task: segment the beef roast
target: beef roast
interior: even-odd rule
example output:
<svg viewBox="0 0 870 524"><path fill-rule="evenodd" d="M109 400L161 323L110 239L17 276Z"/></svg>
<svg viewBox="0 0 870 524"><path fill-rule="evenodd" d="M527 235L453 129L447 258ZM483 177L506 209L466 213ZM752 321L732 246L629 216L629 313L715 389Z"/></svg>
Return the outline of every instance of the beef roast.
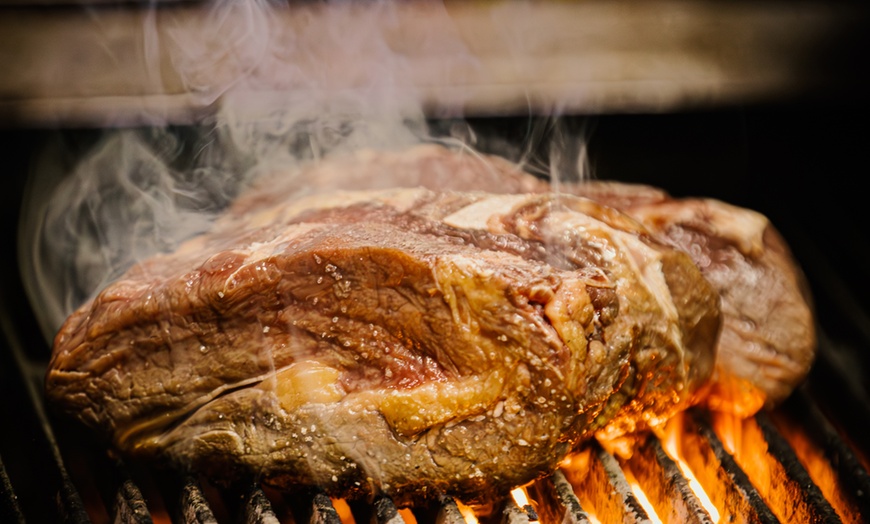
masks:
<svg viewBox="0 0 870 524"><path fill-rule="evenodd" d="M715 372L705 402L714 409L746 415L783 401L808 374L817 350L812 300L802 273L777 229L762 214L703 197L675 199L660 189L644 185L597 181L587 181L577 184L559 184L560 192L586 197L624 212L641 222L652 236L688 254L720 295L722 302L723 327L719 342ZM359 189L370 185L408 187L424 186L436 190L476 190L499 193L550 192L549 184L528 174L504 159L476 154L468 150L451 151L440 146L424 145L400 153L364 151L341 161L320 164L293 177L280 173L243 197L237 206L253 209L260 205L286 201L301 192L326 192L336 188Z"/></svg>
<svg viewBox="0 0 870 524"><path fill-rule="evenodd" d="M693 403L712 372L721 320L719 296L687 254L652 236L644 226L615 209L584 198L546 194L503 194L403 189L346 192L318 190L307 196L263 188L240 199L210 232L184 243L177 251L143 261L70 316L57 335L47 377L48 402L101 432L124 454L157 459L224 478L250 474L282 487L317 485L335 496L363 497L386 492L402 506L445 492L473 504L550 472L578 442L596 433L618 435L655 425Z"/></svg>
<svg viewBox="0 0 870 524"><path fill-rule="evenodd" d="M722 299L723 329L719 340L716 367L706 401L709 407L743 416L752 414L764 405L771 406L783 401L808 374L815 357L816 339L812 300L803 274L782 237L766 217L756 212L711 199L697 198L675 199L658 189L642 185L631 185L608 182L592 182L571 187L572 192L618 208L640 221L659 239L689 254Z"/></svg>

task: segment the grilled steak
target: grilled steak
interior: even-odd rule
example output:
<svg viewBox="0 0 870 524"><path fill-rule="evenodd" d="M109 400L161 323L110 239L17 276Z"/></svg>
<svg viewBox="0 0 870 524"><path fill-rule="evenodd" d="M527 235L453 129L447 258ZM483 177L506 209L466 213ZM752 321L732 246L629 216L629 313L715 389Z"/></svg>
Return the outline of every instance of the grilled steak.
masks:
<svg viewBox="0 0 870 524"><path fill-rule="evenodd" d="M742 415L752 414L764 404L771 406L784 400L807 375L814 360L816 345L815 327L810 294L800 268L795 264L787 245L771 223L761 214L711 199L674 199L654 187L603 182L593 182L572 187L572 192L618 208L640 221L659 239L689 254L722 298L723 327L718 346L716 367L706 403L712 408Z"/></svg>
<svg viewBox="0 0 870 524"><path fill-rule="evenodd" d="M238 199L211 232L141 263L74 313L58 333L47 378L48 401L99 431L120 451L227 478L253 474L280 487L319 486L336 496L362 497L386 492L402 505L445 493L475 504L548 472L579 442L594 435L612 439L656 424L695 402L738 411L758 410L758 400L779 401L803 378L813 358L812 316L799 274L779 236L762 216L710 200L676 200L650 187L594 182L561 188L578 196L549 194L549 185L502 160L425 145L402 153L362 153L263 181Z"/></svg>
<svg viewBox="0 0 870 524"><path fill-rule="evenodd" d="M580 184L560 184L560 191L589 198L627 213L646 227L650 235L688 254L721 297L723 321L714 375L706 399L707 406L745 416L781 401L807 376L815 356L816 340L811 298L803 276L781 236L767 219L758 213L710 199L674 199L662 190L650 186L596 181L588 181ZM295 178L283 176L269 181L242 200L251 210L262 204L287 200L302 186L309 192L329 191L335 188L364 188L368 185L409 187L424 186L431 189L476 190L501 193L550 192L550 184L522 172L515 165L496 157L485 157L466 152L452 153L442 147L421 146L401 154L364 152L343 161L323 164Z"/></svg>
<svg viewBox="0 0 870 524"><path fill-rule="evenodd" d="M719 297L686 254L653 238L641 224L611 208L583 198L545 194L496 195L489 193L396 189L379 191L325 192L281 198L279 191L254 191L240 200L211 231L182 245L176 252L143 261L73 314L58 333L47 378L48 401L103 433L122 453L168 460L172 464L222 476L255 475L281 487L317 485L334 495L360 497L386 492L400 504L419 503L421 494L449 494L474 504L551 471L578 442L600 431L614 436L656 424L691 404L711 373L720 325Z"/></svg>

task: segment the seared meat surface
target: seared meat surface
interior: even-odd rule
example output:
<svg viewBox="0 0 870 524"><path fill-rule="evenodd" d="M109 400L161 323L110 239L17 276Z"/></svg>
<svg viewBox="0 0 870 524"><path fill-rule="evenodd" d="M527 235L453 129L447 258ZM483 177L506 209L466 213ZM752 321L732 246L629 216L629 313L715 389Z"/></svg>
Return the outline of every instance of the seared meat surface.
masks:
<svg viewBox="0 0 870 524"><path fill-rule="evenodd" d="M699 198L675 199L662 190L650 186L598 181L588 181L578 184L560 184L560 192L585 197L624 212L643 224L650 235L688 254L721 297L723 325L718 345L715 370L705 403L712 408L742 415L752 414L764 405L771 406L783 401L807 375L814 360L817 343L811 297L801 271L776 228L761 214L711 199ZM264 200L274 202L287 199L302 186L309 192L365 188L370 181L402 187L424 186L431 189L474 190L501 193L550 192L549 184L523 172L514 165L500 158L479 156L468 151L450 152L438 146L421 146L401 154L364 152L340 162L323 164L295 179L280 174L241 200L252 209Z"/></svg>
<svg viewBox="0 0 870 524"><path fill-rule="evenodd" d="M710 407L744 416L753 414L764 404L771 406L783 401L807 375L814 360L816 345L814 317L809 289L785 242L771 223L761 214L711 199L674 199L654 187L603 182L591 182L571 187L572 192L618 208L640 221L659 239L689 254L707 279L720 295L722 303L723 327L718 346L716 367L706 402Z"/></svg>
<svg viewBox="0 0 870 524"><path fill-rule="evenodd" d="M190 240L175 252L145 260L71 316L58 334L47 379L48 401L107 435L120 451L220 475L253 474L281 487L317 485L334 495L363 497L386 492L400 504L419 503L421 494L452 494L469 503L482 501L551 471L578 442L600 431L616 436L658 423L691 404L710 375L721 321L718 296L687 255L652 238L640 224L611 208L581 198L543 194L496 195L489 193L397 189L379 191L325 192L283 201L264 191L241 199L210 233Z"/></svg>
<svg viewBox="0 0 870 524"><path fill-rule="evenodd" d="M813 356L812 316L799 274L779 236L762 216L709 200L675 200L654 188L595 182L561 187L567 194L550 194L548 185L502 160L425 145L402 153L366 152L264 180L240 197L209 233L191 239L176 250L141 262L70 316L57 335L46 382L48 402L99 431L121 452L228 478L253 474L279 487L318 486L337 496L366 497L386 492L399 504L421 503L423 495L451 494L469 503L480 502L554 470L570 449L589 437L614 438L644 429L699 401L724 410L749 411L784 398L806 374Z"/></svg>

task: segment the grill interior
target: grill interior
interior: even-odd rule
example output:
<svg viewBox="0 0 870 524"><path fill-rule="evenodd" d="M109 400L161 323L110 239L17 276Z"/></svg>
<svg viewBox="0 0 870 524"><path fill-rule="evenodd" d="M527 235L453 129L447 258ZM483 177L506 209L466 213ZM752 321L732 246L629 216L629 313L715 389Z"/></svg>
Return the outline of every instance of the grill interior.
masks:
<svg viewBox="0 0 870 524"><path fill-rule="evenodd" d="M854 277L870 264L870 244L861 207L863 197L850 186L870 134L864 125L868 112L865 107L810 102L797 105L728 108L714 111L639 115L575 116L578 122L591 123L589 158L597 178L657 184L675 195L706 195L765 212L783 233L806 271L818 308L820 346L818 359L809 380L780 408L740 421L692 410L678 422L682 458L716 507L722 522L864 522L870 519L869 447L862 427L870 417L867 370L870 339L870 291L864 281ZM2 259L0 386L3 400L0 413L6 429L0 433L0 522L245 522L462 524L465 508L446 497L430 507L398 510L387 497L365 503L331 500L322 493L280 493L251 481L246 485L218 486L206 480L121 461L81 429L53 417L42 401L42 380L49 349L41 337L21 287L15 257ZM553 476L525 487L530 503L521 507L512 499L492 501L491 513L478 516L483 523L654 522L649 505L662 522L715 522L668 449L667 438L649 435L627 460L592 443L577 453ZM1 131L9 177L5 180L3 232L7 245L14 245L23 183L44 139L56 132L31 129ZM488 118L469 121L481 149L503 153L505 144L527 141L530 118ZM66 137L87 136L99 130L63 130ZM434 130L450 129L453 122L432 122ZM650 501L648 507L640 502L641 493ZM546 164L546 150L537 160Z"/></svg>

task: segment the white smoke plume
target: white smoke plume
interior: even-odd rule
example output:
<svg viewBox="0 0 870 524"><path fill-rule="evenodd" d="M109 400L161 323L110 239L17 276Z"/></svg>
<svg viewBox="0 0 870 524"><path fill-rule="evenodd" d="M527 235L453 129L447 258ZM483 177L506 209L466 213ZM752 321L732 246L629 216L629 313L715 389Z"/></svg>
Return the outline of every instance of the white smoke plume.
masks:
<svg viewBox="0 0 870 524"><path fill-rule="evenodd" d="M62 138L49 146L34 174L22 222L20 254L23 277L46 338L50 340L64 319L78 306L136 262L155 253L169 251L185 239L206 230L216 215L251 181L262 174L289 171L300 164L365 148L401 148L431 138L427 116L460 118L461 95L455 108L425 108L422 94L411 73L411 62L422 53L407 51L395 42L413 41L415 46L436 48L450 63L427 64L434 79L442 71L472 70L477 64L452 26L447 8L438 1L418 5L433 22L431 31L398 39L404 29L397 13L404 3L391 1L290 3L261 0L217 0L208 5L204 16L193 16L183 8L155 8L146 15L142 52L154 80L161 83L170 69L202 106L215 110L194 125L181 127L118 128L89 133L96 137L71 165L59 160L68 154ZM570 143L577 130L565 133L557 129L549 167L528 151L516 155L533 171L575 179L586 170L584 146ZM451 130L467 146L474 146L474 134L462 125ZM529 132L529 141L537 140L548 123ZM506 33L505 42L516 40Z"/></svg>

